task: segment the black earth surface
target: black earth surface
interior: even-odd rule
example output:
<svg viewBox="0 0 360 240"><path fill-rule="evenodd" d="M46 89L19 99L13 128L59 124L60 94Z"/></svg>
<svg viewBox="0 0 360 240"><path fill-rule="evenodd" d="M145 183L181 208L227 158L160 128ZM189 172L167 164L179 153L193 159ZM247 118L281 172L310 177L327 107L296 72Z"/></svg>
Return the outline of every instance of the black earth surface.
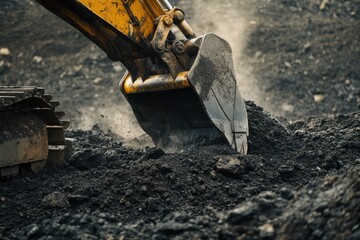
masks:
<svg viewBox="0 0 360 240"><path fill-rule="evenodd" d="M130 124L123 135L117 131L116 123L123 127L113 115L119 110L131 122L135 122L118 88L118 82L125 70L121 64L112 62L93 44L70 26L53 16L32 0L7 0L0 3L0 85L33 85L43 87L58 100L72 122L72 128L66 132L67 148L64 164L54 169L45 169L42 173L15 177L0 181L0 239L350 239L360 239L359 211L360 203L360 67L360 1L284 0L262 1L224 1L221 7L243 13L246 6L251 6L252 18L245 47L240 55L251 66L260 92L260 102L246 101L250 127L249 154L243 157L222 142L202 142L178 153L170 154L146 144L141 135L133 141L130 148L127 139L133 130ZM188 11L191 24L195 19L196 7L202 6L200 2L183 0L175 3ZM233 45L234 53L239 50Z"/></svg>

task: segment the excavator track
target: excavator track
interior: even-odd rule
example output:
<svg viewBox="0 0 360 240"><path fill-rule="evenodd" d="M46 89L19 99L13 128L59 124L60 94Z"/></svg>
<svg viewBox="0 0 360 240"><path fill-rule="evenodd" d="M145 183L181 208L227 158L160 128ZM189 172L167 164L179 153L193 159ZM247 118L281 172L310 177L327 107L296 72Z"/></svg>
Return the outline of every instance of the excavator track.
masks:
<svg viewBox="0 0 360 240"><path fill-rule="evenodd" d="M59 102L52 99L51 95L45 93L44 89L32 86L14 87L0 86L0 178L16 175L24 171L39 172L45 165L52 166L62 163L64 157L65 143L64 131L69 127L70 122L64 119L65 113L61 111L57 111L55 107L59 106Z"/></svg>

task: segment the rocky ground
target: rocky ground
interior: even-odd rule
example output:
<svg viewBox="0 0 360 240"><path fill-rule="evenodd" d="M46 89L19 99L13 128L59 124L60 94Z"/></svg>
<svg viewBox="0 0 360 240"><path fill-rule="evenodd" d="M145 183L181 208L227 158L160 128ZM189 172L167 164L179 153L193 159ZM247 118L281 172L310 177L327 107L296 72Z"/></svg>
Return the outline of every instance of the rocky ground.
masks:
<svg viewBox="0 0 360 240"><path fill-rule="evenodd" d="M195 217L188 213L182 212L175 212L168 215L160 222L154 223L147 223L141 222L135 225L123 225L115 215L99 213L66 214L51 220L46 220L39 224L29 225L23 232L22 238L35 239L112 239L116 238L125 239L167 239L171 238L182 239L307 239L359 239L360 235L359 220L359 176L360 170L358 167L345 176L337 177L330 177L316 181L295 193L284 188L279 195L268 190L231 210L219 212L210 207L206 208L202 214Z"/></svg>
<svg viewBox="0 0 360 240"><path fill-rule="evenodd" d="M257 103L247 101L250 127L249 156L240 156L225 144L218 142L197 145L177 154L165 154L162 150L147 146L117 88L117 83L124 70L122 66L107 59L105 55L81 35L31 1L8 0L0 2L0 85L41 85L59 99L73 123L73 129L67 132L69 145L64 165L55 169L48 169L39 174L23 176L0 182L0 239L246 239L359 239L360 173L360 81L359 56L360 1L324 1L320 0L292 1L279 0L267 1L224 1L220 7L211 0L207 5L224 17L235 18L233 11L242 17L230 27L243 29L240 47L233 46L238 70L247 68L252 90L243 95ZM223 31L216 18L201 22L196 19L198 6L203 2L182 0L175 2L187 10L191 23L203 30ZM135 136L137 140L131 142L134 147L130 148L128 139ZM129 128L122 127L125 122Z"/></svg>
<svg viewBox="0 0 360 240"><path fill-rule="evenodd" d="M261 79L261 91L264 98L270 104L265 104L268 109L280 116L285 117L290 120L295 120L304 116L328 116L360 110L360 77L359 73L360 57L360 36L359 32L360 24L360 1L330 1L316 0L298 1L284 0L282 1L271 1L259 7L256 19L257 24L250 37L247 47L244 52L249 56L257 79Z"/></svg>

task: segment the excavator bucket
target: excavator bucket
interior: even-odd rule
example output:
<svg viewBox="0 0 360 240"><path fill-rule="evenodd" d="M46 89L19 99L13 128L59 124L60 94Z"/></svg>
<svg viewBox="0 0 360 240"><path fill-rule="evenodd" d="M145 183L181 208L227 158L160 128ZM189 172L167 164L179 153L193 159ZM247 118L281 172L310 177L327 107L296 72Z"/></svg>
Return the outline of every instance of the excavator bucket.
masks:
<svg viewBox="0 0 360 240"><path fill-rule="evenodd" d="M193 40L198 52L190 71L180 73L175 80L169 75L154 76L144 81L140 79L133 81L129 74L124 77L120 85L123 92L131 106L140 125L146 133L150 135L157 146L164 149L173 150L180 150L187 146L206 140L225 139L235 149L243 154L247 153L248 124L245 104L238 88L234 70L231 47L227 42L214 34L207 34Z"/></svg>

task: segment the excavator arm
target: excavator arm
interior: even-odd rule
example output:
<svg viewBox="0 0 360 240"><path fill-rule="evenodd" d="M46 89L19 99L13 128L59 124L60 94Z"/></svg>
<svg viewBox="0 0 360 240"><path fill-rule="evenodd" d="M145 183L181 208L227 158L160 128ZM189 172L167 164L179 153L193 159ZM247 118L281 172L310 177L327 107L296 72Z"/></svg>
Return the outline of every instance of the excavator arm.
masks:
<svg viewBox="0 0 360 240"><path fill-rule="evenodd" d="M134 0L130 1L120 0L113 1L95 0L36 0L46 8L78 29L105 52L112 61L121 61L128 70L134 79L140 76L144 79L153 74L165 73L170 70L174 76L185 69L187 64L185 61L180 62L172 52L165 51L165 43L168 39L168 35L173 35L170 31L172 25L177 24L187 36L194 36L194 35L184 19L184 13L179 9L173 9L167 12L157 0Z"/></svg>
<svg viewBox="0 0 360 240"><path fill-rule="evenodd" d="M171 6L167 0L36 0L46 8L75 27L103 50L114 61L120 61L129 70L120 82L120 89L130 104L140 125L152 138L155 144L161 148L177 150L204 139L214 140L223 137L233 148L242 153L247 154L247 145L248 125L245 105L238 88L234 71L231 48L227 42L214 34L207 34L197 37L186 21L184 12L179 8ZM174 34L173 30L177 27L183 35Z"/></svg>
<svg viewBox="0 0 360 240"><path fill-rule="evenodd" d="M177 151L195 143L220 139L226 140L230 146L243 154L247 153L248 124L245 104L240 94L234 71L231 47L225 40L212 33L197 37L186 21L184 12L180 9L171 6L167 0L35 0L46 8L79 30L106 53L111 60L120 62L129 70L120 81L120 89L129 103L142 129L149 134L157 146L169 151ZM63 157L65 144L64 131L70 123L63 119L64 113L56 110L58 102L51 100L51 96L44 93L44 89L32 87L0 87L0 177L17 174L24 167L38 173L46 163L58 164ZM174 34L176 27L182 34Z"/></svg>

